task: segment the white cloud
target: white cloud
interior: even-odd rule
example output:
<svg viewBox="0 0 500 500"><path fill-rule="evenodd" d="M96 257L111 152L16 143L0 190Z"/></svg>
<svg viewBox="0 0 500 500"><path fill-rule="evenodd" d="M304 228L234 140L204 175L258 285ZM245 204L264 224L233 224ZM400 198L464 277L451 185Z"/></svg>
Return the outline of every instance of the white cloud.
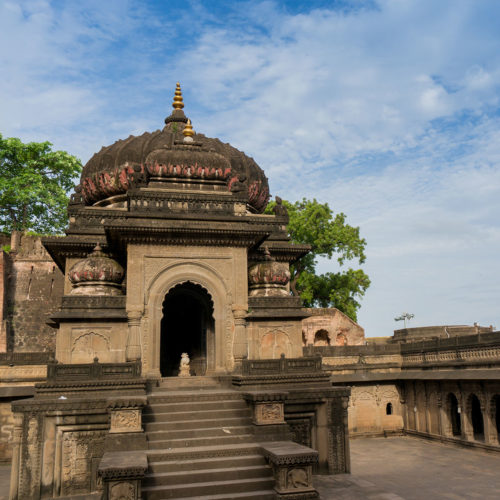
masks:
<svg viewBox="0 0 500 500"><path fill-rule="evenodd" d="M138 7L126 2L65 3L63 7L50 2L3 2L0 7L0 64L3 70L0 82L0 132L29 139L48 139L86 159L102 146L122 137L161 127L175 81L182 81L187 111L196 130L229 142L253 156L269 175L272 191L288 199L315 197L346 213L368 241L366 270L373 280L359 316L368 334L388 335L396 325L392 318L403 310L416 313L414 324L500 322L496 311L500 289L492 278L500 273L496 250L500 242L500 168L500 118L498 113L500 81L500 37L497 26L500 5L494 1L383 1L375 9L356 1L352 10L315 9L294 15L282 2L228 3L222 15L213 3L191 2L190 8L164 12L154 1Z"/></svg>

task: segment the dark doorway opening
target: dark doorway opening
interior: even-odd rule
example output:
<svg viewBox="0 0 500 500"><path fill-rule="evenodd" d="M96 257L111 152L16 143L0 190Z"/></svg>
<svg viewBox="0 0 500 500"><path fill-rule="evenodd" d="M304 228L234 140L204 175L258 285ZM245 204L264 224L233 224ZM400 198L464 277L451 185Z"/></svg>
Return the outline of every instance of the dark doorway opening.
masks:
<svg viewBox="0 0 500 500"><path fill-rule="evenodd" d="M190 369L191 375L205 375L207 367L207 343L210 344L214 333L213 304L210 296L206 290L200 286L189 282L175 286L166 296L163 305L163 316L161 322L160 369L162 376L178 376L181 353L188 353L190 360Z"/></svg>
<svg viewBox="0 0 500 500"><path fill-rule="evenodd" d="M392 403L388 402L390 403L387 403L386 408L386 415L392 415L393 413L393 408Z"/></svg>
<svg viewBox="0 0 500 500"><path fill-rule="evenodd" d="M470 402L471 420L472 425L473 429L473 433L474 439L480 441L484 441L484 425L482 412L479 399L476 395L472 394Z"/></svg>
<svg viewBox="0 0 500 500"><path fill-rule="evenodd" d="M450 414L450 418L452 430L452 436L461 436L461 425L458 401L455 395L450 393L448 396L448 403Z"/></svg>

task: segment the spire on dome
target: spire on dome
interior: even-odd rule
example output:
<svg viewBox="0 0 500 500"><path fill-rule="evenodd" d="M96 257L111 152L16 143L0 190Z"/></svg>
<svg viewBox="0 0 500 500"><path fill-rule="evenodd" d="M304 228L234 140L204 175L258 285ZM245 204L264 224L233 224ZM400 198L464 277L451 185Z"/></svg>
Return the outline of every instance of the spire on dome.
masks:
<svg viewBox="0 0 500 500"><path fill-rule="evenodd" d="M185 115L183 111L184 105L182 93L179 81L178 83L177 81L172 106L174 108L170 116L169 116L164 120L167 125L172 122L178 122L187 123L188 120Z"/></svg>
<svg viewBox="0 0 500 500"><path fill-rule="evenodd" d="M176 88L174 97L172 107L176 110L184 108L184 106L182 94L180 84L178 81L176 84Z"/></svg>

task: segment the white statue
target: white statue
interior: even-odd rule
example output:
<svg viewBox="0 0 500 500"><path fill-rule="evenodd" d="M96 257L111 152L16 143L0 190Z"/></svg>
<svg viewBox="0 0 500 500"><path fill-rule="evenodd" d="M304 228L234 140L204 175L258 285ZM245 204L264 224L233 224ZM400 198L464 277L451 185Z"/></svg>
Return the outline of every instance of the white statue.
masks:
<svg viewBox="0 0 500 500"><path fill-rule="evenodd" d="M179 367L179 376L182 377L186 377L190 376L190 361L189 357L187 353L182 353L181 355L181 359Z"/></svg>

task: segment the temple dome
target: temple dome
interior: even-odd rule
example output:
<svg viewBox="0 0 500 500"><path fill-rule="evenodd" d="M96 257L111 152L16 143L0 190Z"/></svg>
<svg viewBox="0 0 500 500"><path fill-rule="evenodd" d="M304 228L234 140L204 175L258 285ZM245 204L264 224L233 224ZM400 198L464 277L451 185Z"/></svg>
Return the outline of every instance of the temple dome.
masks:
<svg viewBox="0 0 500 500"><path fill-rule="evenodd" d="M123 267L117 262L104 253L98 244L91 253L85 258L76 262L68 272L68 279L72 283L73 287L71 294L76 295L117 295L121 294L121 286L125 273Z"/></svg>
<svg viewBox="0 0 500 500"><path fill-rule="evenodd" d="M163 129L118 141L111 145L103 148L90 159L83 169L81 179L81 191L85 205L91 205L124 193L131 187L134 172L146 172L149 176L182 180L207 180L224 182L230 191L235 184L245 184L248 196L248 205L258 213L263 212L269 199L269 188L267 179L263 171L254 160L230 145L215 138L210 138L194 132L182 110L183 104L178 84L174 101L174 112L165 120L166 125Z"/></svg>

